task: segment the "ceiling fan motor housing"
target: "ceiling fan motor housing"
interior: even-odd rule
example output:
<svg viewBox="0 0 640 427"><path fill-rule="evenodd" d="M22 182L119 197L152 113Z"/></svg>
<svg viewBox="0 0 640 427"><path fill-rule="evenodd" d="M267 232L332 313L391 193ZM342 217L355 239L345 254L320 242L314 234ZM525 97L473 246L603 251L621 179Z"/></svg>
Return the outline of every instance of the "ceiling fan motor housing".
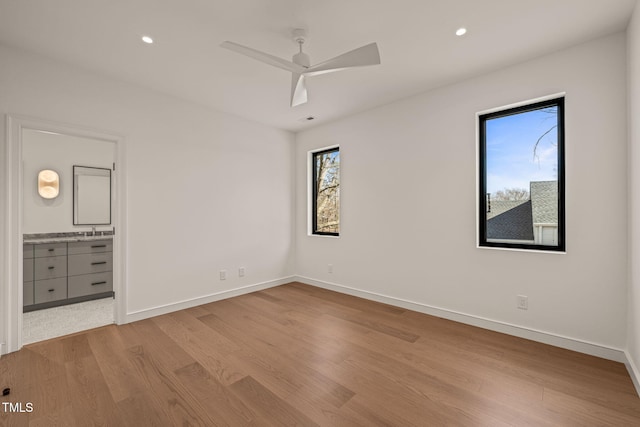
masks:
<svg viewBox="0 0 640 427"><path fill-rule="evenodd" d="M301 51L302 52L296 53L298 54L293 55L292 60L293 63L306 67L310 67L310 60L309 56L305 53Z"/></svg>

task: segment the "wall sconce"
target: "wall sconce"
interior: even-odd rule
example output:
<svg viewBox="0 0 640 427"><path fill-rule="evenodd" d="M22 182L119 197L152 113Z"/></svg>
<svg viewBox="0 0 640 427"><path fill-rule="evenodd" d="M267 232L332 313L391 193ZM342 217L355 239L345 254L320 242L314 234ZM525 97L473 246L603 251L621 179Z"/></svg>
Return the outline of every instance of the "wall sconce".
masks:
<svg viewBox="0 0 640 427"><path fill-rule="evenodd" d="M41 197L45 199L52 199L56 198L59 194L59 177L58 173L52 170L43 170L38 173L38 192Z"/></svg>

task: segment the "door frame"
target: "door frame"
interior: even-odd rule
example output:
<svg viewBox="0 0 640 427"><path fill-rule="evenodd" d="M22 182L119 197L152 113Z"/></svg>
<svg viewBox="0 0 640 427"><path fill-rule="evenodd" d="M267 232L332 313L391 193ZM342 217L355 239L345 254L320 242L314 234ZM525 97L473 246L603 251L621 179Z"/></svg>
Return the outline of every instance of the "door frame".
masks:
<svg viewBox="0 0 640 427"><path fill-rule="evenodd" d="M24 116L8 114L6 118L6 133L4 157L5 177L4 190L5 194L4 219L0 237L4 243L1 249L3 272L0 278L0 312L4 313L0 319L0 354L18 351L22 346L23 280L23 220L23 178L22 133L23 129L38 130L100 140L114 144L115 170L112 170L115 194L112 200L114 204L113 211L112 226L116 228L113 240L113 289L115 293L114 308L114 320L116 324L126 323L126 243L127 239L126 228L126 169L124 159L124 138L117 135L73 125L60 123Z"/></svg>

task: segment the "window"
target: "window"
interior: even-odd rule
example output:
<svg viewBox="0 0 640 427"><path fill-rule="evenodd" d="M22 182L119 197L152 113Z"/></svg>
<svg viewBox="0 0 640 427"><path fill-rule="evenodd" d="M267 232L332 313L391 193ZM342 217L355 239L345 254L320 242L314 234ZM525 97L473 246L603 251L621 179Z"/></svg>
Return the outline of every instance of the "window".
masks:
<svg viewBox="0 0 640 427"><path fill-rule="evenodd" d="M479 246L556 251L565 251L564 172L564 98L560 97L479 115Z"/></svg>
<svg viewBox="0 0 640 427"><path fill-rule="evenodd" d="M312 234L323 235L338 236L340 229L340 157L339 148L337 147L312 153Z"/></svg>

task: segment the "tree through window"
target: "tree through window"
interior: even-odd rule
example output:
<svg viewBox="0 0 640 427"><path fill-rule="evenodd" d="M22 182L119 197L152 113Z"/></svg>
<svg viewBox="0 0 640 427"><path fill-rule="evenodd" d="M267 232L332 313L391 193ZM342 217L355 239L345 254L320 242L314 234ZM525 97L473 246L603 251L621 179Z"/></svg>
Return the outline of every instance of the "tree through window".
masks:
<svg viewBox="0 0 640 427"><path fill-rule="evenodd" d="M565 251L564 214L564 98L557 98L479 115L479 246Z"/></svg>
<svg viewBox="0 0 640 427"><path fill-rule="evenodd" d="M339 148L337 147L317 152L314 152L312 157L313 169L312 173L313 179L313 201L312 226L313 234L338 236L340 229L340 157Z"/></svg>

